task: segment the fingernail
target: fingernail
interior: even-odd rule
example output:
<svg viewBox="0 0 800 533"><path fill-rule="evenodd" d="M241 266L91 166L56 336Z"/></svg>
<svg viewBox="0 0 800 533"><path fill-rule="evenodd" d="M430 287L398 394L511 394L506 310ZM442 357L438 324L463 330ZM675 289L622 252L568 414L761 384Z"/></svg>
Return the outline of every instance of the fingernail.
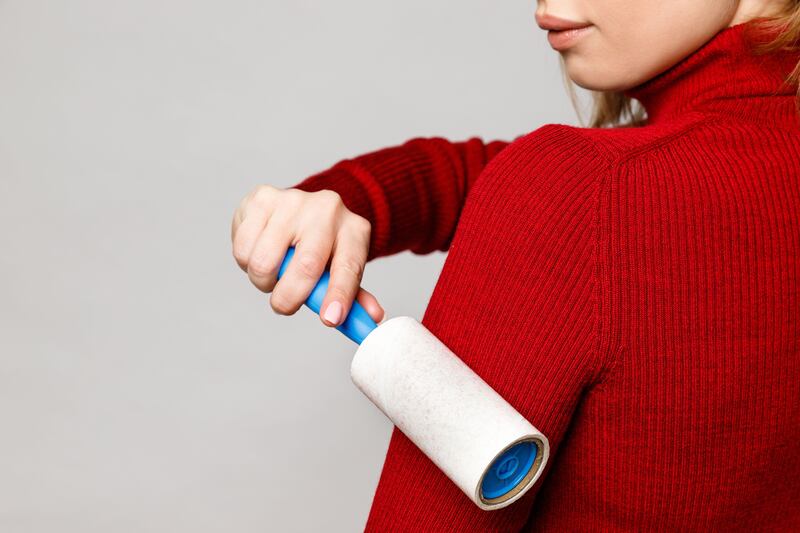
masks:
<svg viewBox="0 0 800 533"><path fill-rule="evenodd" d="M327 307L324 314L324 319L333 324L337 326L341 317L342 311L342 307L341 303L337 301L332 301Z"/></svg>

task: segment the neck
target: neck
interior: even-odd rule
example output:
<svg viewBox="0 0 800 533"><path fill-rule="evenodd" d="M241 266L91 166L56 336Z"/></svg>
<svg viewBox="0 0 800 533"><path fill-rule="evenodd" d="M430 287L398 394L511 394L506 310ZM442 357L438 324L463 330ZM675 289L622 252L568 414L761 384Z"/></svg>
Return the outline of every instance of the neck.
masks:
<svg viewBox="0 0 800 533"><path fill-rule="evenodd" d="M751 25L747 22L724 28L697 50L673 66L639 85L624 91L625 95L638 100L647 111L647 124L656 124L675 120L689 112L700 112L733 116L741 118L755 118L762 121L796 128L800 123L796 106L798 91L797 83L788 83L787 78L800 61L800 50L781 50L758 56L751 47L769 36L750 31Z"/></svg>
<svg viewBox="0 0 800 533"><path fill-rule="evenodd" d="M728 25L731 26L746 22L759 17L773 17L780 16L787 6L785 0L737 0L738 5L734 15Z"/></svg>

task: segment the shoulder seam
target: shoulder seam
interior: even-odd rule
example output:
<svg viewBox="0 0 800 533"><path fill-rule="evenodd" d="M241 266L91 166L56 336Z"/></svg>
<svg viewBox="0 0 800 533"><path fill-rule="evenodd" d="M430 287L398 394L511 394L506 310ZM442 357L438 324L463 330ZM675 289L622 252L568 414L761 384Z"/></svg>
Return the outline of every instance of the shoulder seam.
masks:
<svg viewBox="0 0 800 533"><path fill-rule="evenodd" d="M593 203L592 223L593 227L592 236L592 312L593 316L592 349L594 355L590 372L587 378L587 387L591 387L603 381L608 374L610 369L616 366L617 354L623 347L608 346L606 341L610 336L610 317L604 317L600 311L610 309L609 303L600 306L603 295L610 291L611 277L608 273L609 260L600 249L602 244L608 241L608 236L604 234L604 227L601 223L601 199L603 194L610 193L611 176L618 163L614 158L608 157L608 153L599 147L596 142L580 132L580 128L559 124L555 124L551 126L571 131L603 161L603 165L598 165L594 181L595 189ZM604 264L607 268L601 268Z"/></svg>
<svg viewBox="0 0 800 533"><path fill-rule="evenodd" d="M643 157L649 155L654 151L668 145L687 133L694 130L719 122L719 117L711 115L703 114L698 119L686 124L685 127L675 131L656 141L638 148L620 156L617 161L617 165L623 165L641 156Z"/></svg>
<svg viewBox="0 0 800 533"><path fill-rule="evenodd" d="M592 274L594 282L592 293L595 321L593 345L594 349L597 353L596 367L590 377L590 385L601 381L614 362L614 352L607 347L605 341L610 337L611 317L609 303L604 301L604 296L611 292L610 259L606 255L607 246L601 250L601 246L609 241L609 235L606 235L605 226L602 222L601 215L602 197L611 191L611 177L616 167L613 161L607 160L604 171L598 173L594 206L593 257Z"/></svg>
<svg viewBox="0 0 800 533"><path fill-rule="evenodd" d="M549 124L546 126L551 126L557 128L573 132L578 137L583 140L585 144L589 146L599 158L603 160L607 165L611 165L613 162L613 158L610 158L607 150L603 149L592 139L581 132L581 128L564 124Z"/></svg>
<svg viewBox="0 0 800 533"><path fill-rule="evenodd" d="M709 124L718 122L720 118L716 115L697 111L690 113L696 116L691 120L687 122L680 128L660 138L632 149L623 153L617 153L612 150L606 148L583 132L584 128L561 124L556 125L573 130L578 135L585 139L594 149L596 153L610 163L619 164L623 164L637 157L646 155L652 151L672 142L693 129Z"/></svg>

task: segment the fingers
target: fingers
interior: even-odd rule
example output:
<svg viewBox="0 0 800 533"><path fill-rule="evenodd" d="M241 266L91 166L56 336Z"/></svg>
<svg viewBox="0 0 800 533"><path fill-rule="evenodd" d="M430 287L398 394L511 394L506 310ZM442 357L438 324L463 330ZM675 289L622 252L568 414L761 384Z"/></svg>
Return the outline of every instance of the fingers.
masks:
<svg viewBox="0 0 800 533"><path fill-rule="evenodd" d="M292 243L294 230L286 212L278 212L270 218L257 240L250 256L246 270L251 283L264 293L272 292L276 284L279 270L288 248Z"/></svg>
<svg viewBox="0 0 800 533"><path fill-rule="evenodd" d="M266 224L272 209L271 202L267 193L254 192L249 195L250 200L237 210L232 225L233 255L239 267L246 271L249 259L258 238ZM240 222L236 223L239 218Z"/></svg>
<svg viewBox="0 0 800 533"><path fill-rule="evenodd" d="M255 193L255 190L249 193L241 200L239 205L235 211L232 219L231 228L231 242L234 243L235 236L239 226L243 220L247 205L253 197Z"/></svg>
<svg viewBox="0 0 800 533"><path fill-rule="evenodd" d="M234 256L239 267L246 272L252 284L263 292L270 293L270 305L277 314L294 314L307 299L330 262L330 279L320 310L320 318L323 324L334 327L341 324L349 313L354 301L358 301L377 323L384 318L384 311L371 293L360 288L361 281L369 249L371 224L368 220L349 211L336 191L324 190L310 193L293 189L280 189L267 185L257 187L242 200L231 221L231 236ZM295 252L283 276L278 280L279 269L290 246L295 246Z"/></svg>
<svg viewBox="0 0 800 533"><path fill-rule="evenodd" d="M274 287L270 299L270 305L276 313L287 315L294 314L306 300L326 268L333 244L333 237L331 232L323 230L310 232L306 231L301 239L295 246L295 252L283 275Z"/></svg>
<svg viewBox="0 0 800 533"><path fill-rule="evenodd" d="M369 232L368 227L361 222L362 218L350 218L347 223L343 224L335 240L330 270L330 278L327 291L321 307L320 317L326 325L333 326L339 325L348 314L359 290L367 255Z"/></svg>
<svg viewBox="0 0 800 533"><path fill-rule="evenodd" d="M380 323L383 319L385 314L384 309L380 305L374 295L362 288L360 288L356 300L367 312L376 323Z"/></svg>
<svg viewBox="0 0 800 533"><path fill-rule="evenodd" d="M247 271L248 262L258 237L265 226L266 222L264 218L260 216L248 216L239 226L234 239L233 248L233 253L237 263L243 270Z"/></svg>
<svg viewBox="0 0 800 533"><path fill-rule="evenodd" d="M239 210L237 209L234 213L231 224L231 242L233 243L237 229L241 222L241 215Z"/></svg>

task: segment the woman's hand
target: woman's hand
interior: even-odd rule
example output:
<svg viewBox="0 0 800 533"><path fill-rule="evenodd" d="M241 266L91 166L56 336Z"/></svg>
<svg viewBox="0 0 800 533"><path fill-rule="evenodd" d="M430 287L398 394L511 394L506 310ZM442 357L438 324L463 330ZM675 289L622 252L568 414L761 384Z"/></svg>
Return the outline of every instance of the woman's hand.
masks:
<svg viewBox="0 0 800 533"><path fill-rule="evenodd" d="M330 277L328 289L321 305L319 316L324 324L332 327L340 324L348 314L355 298L378 324L385 313L373 295L360 287L369 247L371 226L368 220L348 210L337 192L330 190L308 192L293 188L281 189L268 185L260 185L243 198L233 217L231 237L234 257L254 285L263 292L271 293L270 304L275 313L293 315L303 304L324 272L330 258ZM277 274L290 245L295 247L295 253L284 274L277 281Z"/></svg>

